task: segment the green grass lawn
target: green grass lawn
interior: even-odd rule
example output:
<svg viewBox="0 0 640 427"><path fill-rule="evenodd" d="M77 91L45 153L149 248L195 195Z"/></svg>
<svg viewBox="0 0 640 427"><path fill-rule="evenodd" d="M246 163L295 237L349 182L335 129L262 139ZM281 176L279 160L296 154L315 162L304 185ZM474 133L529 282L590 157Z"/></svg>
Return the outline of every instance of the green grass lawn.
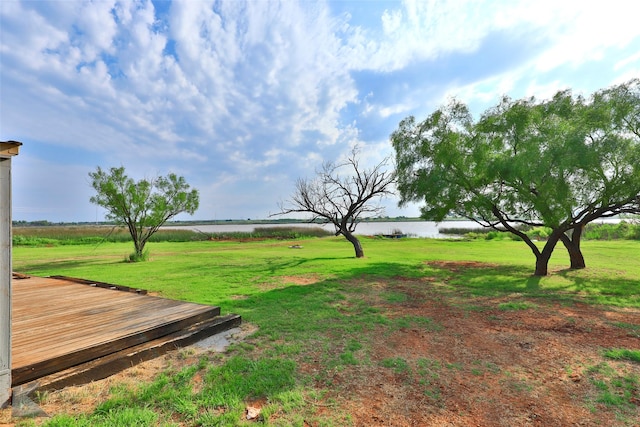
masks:
<svg viewBox="0 0 640 427"><path fill-rule="evenodd" d="M332 405L330 372L366 363L371 354L370 334L390 334L401 328L411 327L440 332L441 326L422 316L391 318L368 302L373 296L389 304L404 303L410 298L400 285L402 280L429 277L441 284L436 292L455 293L458 299L468 299L470 307L477 298L503 296L514 301L500 304L501 311L536 310L539 303L557 301L567 305L577 301L626 307L640 307L640 241L583 242L587 270L568 271L568 258L563 247L558 247L550 262L550 276L533 278L534 256L523 242L362 238L366 258L354 259L352 246L341 238L313 238L304 240L232 242L211 241L149 244L150 262L124 263L133 246L129 243L111 243L49 247L14 247L13 271L40 276L64 275L146 289L168 298L222 306L223 312L234 312L259 328L250 341L233 346L225 356L201 361L182 370L165 373L151 383L134 388L115 388L93 413L80 416L59 415L46 422L48 426L170 425L250 425L241 420L247 399L266 398L262 422L267 425L351 425L349 414L315 410L314 402ZM300 373L298 366L319 349L326 372ZM200 372L205 385L194 390L192 380ZM405 362L389 358L389 369L401 369ZM438 362L428 361L430 375L442 368ZM390 286L375 291L371 285L383 280ZM429 387L425 392L432 398L438 390ZM427 372L423 365L415 367L414 372ZM464 262L480 263L466 269ZM277 413L274 422L267 415Z"/></svg>
<svg viewBox="0 0 640 427"><path fill-rule="evenodd" d="M487 268L459 270L451 282L474 294L521 293L536 295L579 294L594 302L639 307L638 288L640 281L640 241L587 241L582 244L588 269L572 271L567 269L568 258L563 247L557 248L550 262L550 274L545 277L533 277L534 257L524 243L511 241L453 241L425 239L391 239L363 238L366 258L354 259L352 246L341 238L316 238L307 240L282 241L152 243L148 245L151 255L150 262L132 263L124 262L132 248L130 243L104 243L100 245L79 245L48 247L14 247L13 271L43 276L63 275L113 283L158 292L165 297L201 303L213 303L232 308L239 297L253 296L275 287L285 287L289 276L313 276L315 281L368 276L385 276L450 275L449 271L435 265L427 265L427 261L471 261L490 264ZM303 249L290 249L293 244L302 245Z"/></svg>

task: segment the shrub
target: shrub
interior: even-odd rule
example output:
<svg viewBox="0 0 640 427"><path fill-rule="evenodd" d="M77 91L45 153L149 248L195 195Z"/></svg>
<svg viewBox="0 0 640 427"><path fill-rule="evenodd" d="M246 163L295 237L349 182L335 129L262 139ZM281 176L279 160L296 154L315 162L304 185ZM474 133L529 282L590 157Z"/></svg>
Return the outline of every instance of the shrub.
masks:
<svg viewBox="0 0 640 427"><path fill-rule="evenodd" d="M451 228L438 228L438 233L446 235L455 235L462 236L467 239L484 239L488 240L509 239L518 241L521 240L518 236L508 232L504 229L496 230L488 227L472 228L474 229L466 228L459 228L453 227ZM518 230L526 232L531 227L523 225L519 225L515 227Z"/></svg>
<svg viewBox="0 0 640 427"><path fill-rule="evenodd" d="M502 237L502 233L497 231L490 231L490 232L486 234L486 240L492 240L501 239Z"/></svg>
<svg viewBox="0 0 640 427"><path fill-rule="evenodd" d="M146 250L141 254L143 255L139 255L135 252L131 253L128 257L128 262L141 262L148 261L149 257L149 252L150 251Z"/></svg>
<svg viewBox="0 0 640 427"><path fill-rule="evenodd" d="M306 237L323 237L333 235L333 233L320 227L260 227L254 229L254 233L257 237L274 238L281 238L286 239Z"/></svg>
<svg viewBox="0 0 640 427"><path fill-rule="evenodd" d="M606 223L591 223L586 225L583 231L583 238L590 240L610 240L625 239L640 240L640 224L623 220L616 224Z"/></svg>
<svg viewBox="0 0 640 427"><path fill-rule="evenodd" d="M547 240L551 232L551 229L546 227L535 227L525 232L527 233L526 234L530 239L535 240Z"/></svg>

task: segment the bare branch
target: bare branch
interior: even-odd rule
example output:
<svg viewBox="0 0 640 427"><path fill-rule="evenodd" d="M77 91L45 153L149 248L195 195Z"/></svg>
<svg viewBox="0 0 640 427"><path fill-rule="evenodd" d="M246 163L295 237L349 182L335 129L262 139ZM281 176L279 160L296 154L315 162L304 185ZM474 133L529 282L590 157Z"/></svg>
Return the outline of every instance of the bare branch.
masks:
<svg viewBox="0 0 640 427"><path fill-rule="evenodd" d="M386 170L391 158L386 158L369 170L361 167L358 157L358 150L354 149L346 160L340 163L325 162L312 180L304 179L297 179L294 193L287 202L279 204L280 211L269 216L283 215L293 213L307 213L311 214L310 222L330 223L334 225L337 235L342 234L356 246L356 256L360 256L358 248L359 242L353 235L358 223L366 217L380 214L384 211L381 206L374 203L377 199L394 194L393 188L396 178L395 173Z"/></svg>

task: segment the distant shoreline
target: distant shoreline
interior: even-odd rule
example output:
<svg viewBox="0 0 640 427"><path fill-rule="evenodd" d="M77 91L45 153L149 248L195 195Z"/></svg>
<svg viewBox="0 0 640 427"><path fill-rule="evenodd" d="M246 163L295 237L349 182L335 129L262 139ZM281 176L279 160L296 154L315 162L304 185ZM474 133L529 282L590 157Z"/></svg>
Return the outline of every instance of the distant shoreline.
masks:
<svg viewBox="0 0 640 427"><path fill-rule="evenodd" d="M320 222L311 222L305 219L296 219L289 218L285 219L241 219L191 220L169 221L164 224L166 226L177 226L186 225L190 226L201 225L220 225L225 224L232 225L243 224L252 225L281 224L301 224L316 223L319 225L324 224ZM50 222L45 220L35 221L19 221L13 220L13 227L53 226L112 226L117 224L110 222L102 221L70 222ZM388 222L421 222L428 221L418 217L385 217L383 218L370 218L364 219L360 222L365 223ZM464 221L464 218L447 218L442 221Z"/></svg>
<svg viewBox="0 0 640 427"><path fill-rule="evenodd" d="M309 220L301 219L284 218L282 219L231 219L209 220L191 220L169 221L162 226L187 226L210 225L252 225L305 224L316 224L321 225L326 224L321 222L310 222ZM50 222L46 220L33 221L13 220L13 228L28 227L69 226L114 226L118 224L113 222L101 221L71 222ZM382 222L386 223L403 222L434 222L418 217L385 217L381 218L369 218L359 221L362 223L377 223ZM638 216L629 218L625 217L614 217L593 221L596 222L614 222L622 220L632 219L639 220ZM446 218L436 223L447 222L460 222L469 221L467 218L453 217Z"/></svg>

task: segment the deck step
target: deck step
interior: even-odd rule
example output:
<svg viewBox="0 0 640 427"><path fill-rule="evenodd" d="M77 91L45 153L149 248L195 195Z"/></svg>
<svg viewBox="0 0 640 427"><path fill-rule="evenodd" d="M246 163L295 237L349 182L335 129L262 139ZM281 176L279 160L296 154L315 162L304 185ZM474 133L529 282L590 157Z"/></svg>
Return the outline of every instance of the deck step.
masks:
<svg viewBox="0 0 640 427"><path fill-rule="evenodd" d="M190 345L209 337L241 325L241 317L235 313L201 321L167 335L120 350L68 368L34 380L22 386L38 391L57 390L68 386L84 384L105 378L134 365L160 356L171 350Z"/></svg>
<svg viewBox="0 0 640 427"><path fill-rule="evenodd" d="M67 369L80 364L148 342L186 330L193 325L198 324L212 318L216 318L220 313L220 308L212 305L209 309L174 321L169 321L133 332L115 340L108 341L83 348L79 348L75 351L18 368L12 369L12 385L20 385L31 381L43 376Z"/></svg>

